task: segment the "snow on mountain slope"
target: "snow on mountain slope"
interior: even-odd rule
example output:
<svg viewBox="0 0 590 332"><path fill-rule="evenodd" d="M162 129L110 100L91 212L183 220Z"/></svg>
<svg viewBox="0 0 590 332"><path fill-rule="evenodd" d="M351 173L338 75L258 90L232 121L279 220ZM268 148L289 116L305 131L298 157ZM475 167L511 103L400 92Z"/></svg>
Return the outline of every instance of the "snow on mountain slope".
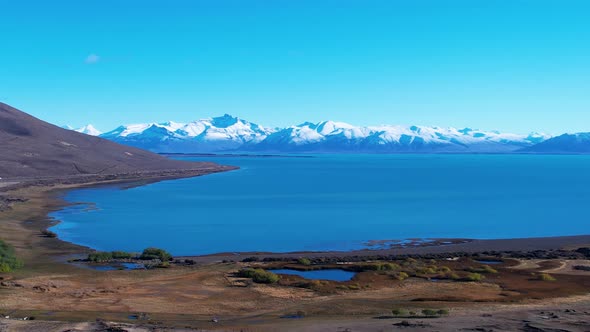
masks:
<svg viewBox="0 0 590 332"><path fill-rule="evenodd" d="M270 129L226 114L220 117L203 119L184 124L175 122L140 124L121 126L100 136L121 143L159 152L184 152L256 151L283 152L356 152L379 153L407 152L512 152L545 141L550 136L539 134L521 135L491 131L481 131L468 128L464 129L416 126L385 125L361 127L341 122L327 121L316 123L307 122L299 125L276 129Z"/></svg>
<svg viewBox="0 0 590 332"><path fill-rule="evenodd" d="M102 132L96 129L93 125L89 124L85 126L77 129L75 129L75 131L89 135L94 136L98 136L102 134Z"/></svg>
<svg viewBox="0 0 590 332"><path fill-rule="evenodd" d="M138 124L123 126L100 136L114 141L159 152L207 152L233 150L248 144L255 144L265 139L273 131L271 130L226 114L220 117L197 120L186 124L171 122L162 123Z"/></svg>

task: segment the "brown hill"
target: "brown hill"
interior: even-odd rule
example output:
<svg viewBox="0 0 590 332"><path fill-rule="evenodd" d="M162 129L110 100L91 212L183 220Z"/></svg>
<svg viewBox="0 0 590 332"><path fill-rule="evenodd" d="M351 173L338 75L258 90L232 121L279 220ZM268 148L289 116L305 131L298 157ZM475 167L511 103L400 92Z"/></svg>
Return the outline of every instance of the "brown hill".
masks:
<svg viewBox="0 0 590 332"><path fill-rule="evenodd" d="M137 172L182 170L206 168L210 168L216 165L209 163L195 163L172 160L156 154L135 148L121 145L104 139L87 135L64 129L40 120L14 108L0 102L0 176L3 180L17 178L62 177L80 175L98 175L121 174Z"/></svg>

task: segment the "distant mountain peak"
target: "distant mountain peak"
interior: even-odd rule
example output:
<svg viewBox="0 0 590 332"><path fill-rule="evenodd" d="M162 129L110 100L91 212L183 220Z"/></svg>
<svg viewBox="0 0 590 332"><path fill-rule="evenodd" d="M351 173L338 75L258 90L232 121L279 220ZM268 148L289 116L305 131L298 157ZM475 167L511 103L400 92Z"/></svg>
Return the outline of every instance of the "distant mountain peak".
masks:
<svg viewBox="0 0 590 332"><path fill-rule="evenodd" d="M226 113L223 116L217 117L212 118L211 121L212 125L219 128L226 128L234 125L241 121L240 120L240 119L231 115Z"/></svg>
<svg viewBox="0 0 590 332"><path fill-rule="evenodd" d="M77 129L74 130L76 131L85 134L93 136L98 136L102 134L102 132L94 127L91 123L87 125Z"/></svg>

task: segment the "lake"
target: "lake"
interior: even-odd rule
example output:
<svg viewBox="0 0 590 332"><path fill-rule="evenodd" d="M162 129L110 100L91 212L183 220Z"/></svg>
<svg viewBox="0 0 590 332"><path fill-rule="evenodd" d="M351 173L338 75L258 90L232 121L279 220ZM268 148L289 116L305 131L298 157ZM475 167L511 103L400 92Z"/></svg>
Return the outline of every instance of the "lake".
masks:
<svg viewBox="0 0 590 332"><path fill-rule="evenodd" d="M275 269L273 270L268 270L276 274L292 275L296 275L306 279L313 280L322 280L339 281L339 282L352 280L352 279L357 273L338 269L312 270L308 271L303 271L288 269Z"/></svg>
<svg viewBox="0 0 590 332"><path fill-rule="evenodd" d="M263 251L282 252L316 250L348 250L364 248L369 240L400 240L414 238L474 238L481 239L573 235L588 234L588 218L590 209L590 156L524 155L316 155L310 158L274 157L197 157L184 159L212 161L223 164L241 166L240 170L194 178L166 181L128 189L117 186L72 190L63 197L69 202L81 203L50 214L62 222L51 228L63 240L102 250L138 251L151 246L164 248L176 255L188 255L224 252Z"/></svg>

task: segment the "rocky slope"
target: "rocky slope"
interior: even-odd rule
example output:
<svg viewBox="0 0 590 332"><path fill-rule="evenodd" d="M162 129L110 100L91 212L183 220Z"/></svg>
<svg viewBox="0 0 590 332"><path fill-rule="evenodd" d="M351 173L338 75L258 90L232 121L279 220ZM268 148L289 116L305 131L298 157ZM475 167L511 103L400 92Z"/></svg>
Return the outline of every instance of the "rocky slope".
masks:
<svg viewBox="0 0 590 332"><path fill-rule="evenodd" d="M15 178L29 178L82 175L98 175L165 170L182 170L189 169L210 168L214 164L204 163L190 163L172 160L153 153L128 146L124 146L105 139L76 132L58 127L33 117L6 104L0 103L0 179L5 180Z"/></svg>

